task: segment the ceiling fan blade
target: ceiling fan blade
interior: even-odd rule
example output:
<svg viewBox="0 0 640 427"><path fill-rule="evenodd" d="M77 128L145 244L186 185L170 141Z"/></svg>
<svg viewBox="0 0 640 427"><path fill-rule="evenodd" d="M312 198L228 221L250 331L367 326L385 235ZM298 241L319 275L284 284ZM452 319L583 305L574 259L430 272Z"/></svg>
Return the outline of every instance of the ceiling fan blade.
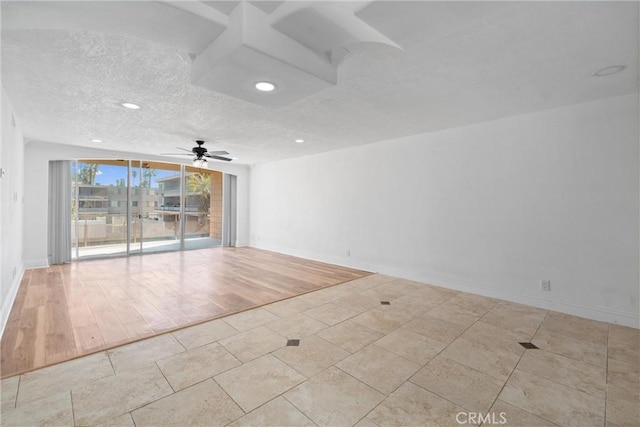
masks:
<svg viewBox="0 0 640 427"><path fill-rule="evenodd" d="M229 152L222 150L220 151L208 151L207 154L214 155L228 155L229 153Z"/></svg>
<svg viewBox="0 0 640 427"><path fill-rule="evenodd" d="M184 153L159 153L159 155L163 155L178 156L193 156L193 153L188 154Z"/></svg>
<svg viewBox="0 0 640 427"><path fill-rule="evenodd" d="M175 147L178 149L189 152L190 153L191 153L194 151L186 149L179 147Z"/></svg>
<svg viewBox="0 0 640 427"><path fill-rule="evenodd" d="M208 153L206 153L205 156L210 158L225 161L230 161L233 159L229 158L215 155L212 155Z"/></svg>

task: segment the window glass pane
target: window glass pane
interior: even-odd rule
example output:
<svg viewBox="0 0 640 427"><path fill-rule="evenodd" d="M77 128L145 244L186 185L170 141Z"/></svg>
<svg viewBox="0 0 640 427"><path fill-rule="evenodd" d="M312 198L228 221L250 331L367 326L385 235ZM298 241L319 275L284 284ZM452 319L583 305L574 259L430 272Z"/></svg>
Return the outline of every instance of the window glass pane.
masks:
<svg viewBox="0 0 640 427"><path fill-rule="evenodd" d="M72 216L76 222L72 226L72 242L77 242L78 258L100 257L126 254L127 225L126 210L126 204L120 203L126 200L126 191L123 195L119 190L126 186L128 162L120 160L79 160L73 172L73 191L77 190L77 202L72 210Z"/></svg>
<svg viewBox="0 0 640 427"><path fill-rule="evenodd" d="M185 249L193 249L198 248L220 246L222 242L222 173L193 167L185 167L185 188L184 192L185 206Z"/></svg>
<svg viewBox="0 0 640 427"><path fill-rule="evenodd" d="M143 231L143 252L152 252L176 250L180 249L181 218L180 213L180 192L181 170L180 165L160 162L145 161L141 162L142 176L139 201Z"/></svg>

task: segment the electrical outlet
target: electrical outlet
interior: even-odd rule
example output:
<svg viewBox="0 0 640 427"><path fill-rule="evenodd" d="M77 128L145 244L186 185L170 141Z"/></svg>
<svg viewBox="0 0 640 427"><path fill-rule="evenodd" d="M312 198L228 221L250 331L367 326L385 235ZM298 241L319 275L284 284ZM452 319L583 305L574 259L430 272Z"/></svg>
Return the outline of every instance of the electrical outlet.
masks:
<svg viewBox="0 0 640 427"><path fill-rule="evenodd" d="M551 285L550 280L546 280L542 279L544 280L540 280L540 287L541 291L550 292L551 290Z"/></svg>
<svg viewBox="0 0 640 427"><path fill-rule="evenodd" d="M347 257L350 257L351 253L350 249L347 249L345 254L346 254Z"/></svg>

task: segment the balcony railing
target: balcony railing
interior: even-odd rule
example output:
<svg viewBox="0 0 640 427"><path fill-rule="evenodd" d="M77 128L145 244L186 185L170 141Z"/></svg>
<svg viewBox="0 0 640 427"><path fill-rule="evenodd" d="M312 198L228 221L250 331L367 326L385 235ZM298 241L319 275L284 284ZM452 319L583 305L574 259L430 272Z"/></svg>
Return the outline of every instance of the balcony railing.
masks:
<svg viewBox="0 0 640 427"><path fill-rule="evenodd" d="M162 206L155 208L155 210L160 211L167 211L176 212L180 211L180 206ZM186 206L185 208L185 212L198 212L200 209L196 206Z"/></svg>
<svg viewBox="0 0 640 427"><path fill-rule="evenodd" d="M80 214L89 213L102 213L107 214L108 212L108 207L81 207L77 210Z"/></svg>

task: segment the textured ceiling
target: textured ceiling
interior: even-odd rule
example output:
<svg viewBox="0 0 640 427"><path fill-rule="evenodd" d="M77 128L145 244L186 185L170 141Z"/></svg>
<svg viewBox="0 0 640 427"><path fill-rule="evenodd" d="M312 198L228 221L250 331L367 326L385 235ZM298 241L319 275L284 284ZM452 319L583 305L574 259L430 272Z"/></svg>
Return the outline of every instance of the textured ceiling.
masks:
<svg viewBox="0 0 640 427"><path fill-rule="evenodd" d="M175 152L175 146L190 148L194 139L208 140L208 149L229 151L241 163L247 164L305 155L615 96L638 91L638 2L401 2L343 3L362 20L398 44L402 50L380 44L362 44L349 47L349 52L338 68L338 84L280 108L260 106L190 84L192 58L225 30L224 19L239 2L55 2L2 1L2 83L13 103L19 123L28 139L141 153ZM288 2L250 2L269 14L277 14ZM602 67L625 64L624 72L606 77L595 77L591 74ZM126 100L143 106L134 112L119 106ZM104 141L99 144L90 142L95 137ZM293 142L300 137L305 144Z"/></svg>

